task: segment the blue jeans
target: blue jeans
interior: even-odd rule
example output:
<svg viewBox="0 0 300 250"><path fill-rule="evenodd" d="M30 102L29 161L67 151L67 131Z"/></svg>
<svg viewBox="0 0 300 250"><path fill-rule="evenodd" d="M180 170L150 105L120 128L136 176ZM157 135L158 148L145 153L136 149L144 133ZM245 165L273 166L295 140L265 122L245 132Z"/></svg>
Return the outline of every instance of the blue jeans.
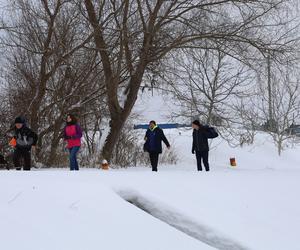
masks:
<svg viewBox="0 0 300 250"><path fill-rule="evenodd" d="M70 170L79 170L79 168L77 160L77 154L80 148L79 146L74 146L76 147L69 148L70 156L69 154L70 166Z"/></svg>

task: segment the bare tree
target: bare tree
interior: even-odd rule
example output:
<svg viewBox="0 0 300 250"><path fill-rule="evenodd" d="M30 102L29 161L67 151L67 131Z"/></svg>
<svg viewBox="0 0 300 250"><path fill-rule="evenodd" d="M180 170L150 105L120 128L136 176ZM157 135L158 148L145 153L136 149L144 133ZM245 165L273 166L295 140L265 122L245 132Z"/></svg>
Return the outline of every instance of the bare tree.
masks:
<svg viewBox="0 0 300 250"><path fill-rule="evenodd" d="M28 119L32 128L39 133L38 149L38 158L49 165L52 165L56 157L56 153L61 137L62 126L67 113L75 113L83 116L87 119L92 118L96 124L101 109L105 108L105 100L100 98L105 91L102 83L103 71L96 51L88 48L89 42L92 36L88 34L82 21L82 17L77 6L68 1L40 1L42 2L17 0L14 6L11 21L15 28L8 30L4 40L6 47L6 67L5 78L7 82L7 92L9 96L11 110L14 115L21 114L25 115ZM97 116L90 112L89 107L97 107Z"/></svg>
<svg viewBox="0 0 300 250"><path fill-rule="evenodd" d="M177 100L181 103L181 113L178 115L191 119L196 116L201 119L203 123L217 125L228 125L236 120L234 110L231 104L237 99L247 95L247 90L252 80L251 74L248 68L243 65L238 61L234 60L219 50L208 50L186 49L180 52L176 57L171 59L175 62L172 64L173 70L172 79L168 81L172 92ZM179 114L175 110L175 115Z"/></svg>
<svg viewBox="0 0 300 250"><path fill-rule="evenodd" d="M300 92L299 86L300 82L299 74L294 72L298 72L298 69L288 64L284 66L286 67L281 66L277 71L273 69L272 82L271 96L272 104L272 116L274 120L273 124L274 125L270 126L269 113L269 93L267 94L265 89L260 88L261 104L260 109L262 112L262 121L266 121L263 124L263 128L271 135L280 155L284 147L284 143L289 140L293 136L289 132L289 128L298 122L300 118L300 100L299 96Z"/></svg>
<svg viewBox="0 0 300 250"><path fill-rule="evenodd" d="M230 47L232 51L225 51L235 55L238 47L240 51L246 51L250 48L260 49L265 48L276 49L283 45L278 35L275 39L269 35L271 31L266 28L265 17L276 11L284 1L204 1L176 0L172 1L156 0L119 1L121 0L101 1L84 0L87 18L93 31L95 45L101 58L104 72L108 103L111 121L111 129L103 149L103 157L110 160L115 145L122 129L136 101L138 92L142 83L145 71L154 63L165 57L170 51L185 46L194 46L204 49L211 47ZM272 21L273 28L279 24Z"/></svg>

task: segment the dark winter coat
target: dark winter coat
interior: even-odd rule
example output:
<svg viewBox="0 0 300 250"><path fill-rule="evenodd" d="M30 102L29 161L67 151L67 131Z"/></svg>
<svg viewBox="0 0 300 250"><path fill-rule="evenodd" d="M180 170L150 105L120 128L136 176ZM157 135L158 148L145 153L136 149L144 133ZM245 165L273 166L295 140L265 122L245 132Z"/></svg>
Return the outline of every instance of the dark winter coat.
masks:
<svg viewBox="0 0 300 250"><path fill-rule="evenodd" d="M28 151L30 151L32 146L35 146L37 142L38 138L37 134L34 132L24 124L20 129L15 128L15 133L14 137L16 140L16 149Z"/></svg>
<svg viewBox="0 0 300 250"><path fill-rule="evenodd" d="M193 133L193 137L192 152L197 151L209 151L208 140L210 134L208 130L208 128L203 126L204 127L200 127L198 130L194 129Z"/></svg>
<svg viewBox="0 0 300 250"><path fill-rule="evenodd" d="M145 138L146 141L144 145L144 151L151 152L162 153L162 140L168 148L170 145L167 139L164 134L163 130L158 127L157 127L153 130L148 129L146 133Z"/></svg>
<svg viewBox="0 0 300 250"><path fill-rule="evenodd" d="M0 164L7 164L7 161L6 161L4 156L0 154Z"/></svg>

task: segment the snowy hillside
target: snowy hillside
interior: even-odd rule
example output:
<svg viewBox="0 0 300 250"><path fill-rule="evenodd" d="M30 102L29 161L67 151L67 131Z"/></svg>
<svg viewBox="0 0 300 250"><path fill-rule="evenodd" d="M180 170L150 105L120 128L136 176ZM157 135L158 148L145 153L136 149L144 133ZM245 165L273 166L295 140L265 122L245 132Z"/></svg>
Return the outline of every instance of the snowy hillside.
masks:
<svg viewBox="0 0 300 250"><path fill-rule="evenodd" d="M298 229L300 225L300 203L298 198L300 194L300 174L298 154L299 149L288 149L281 158L274 156L276 151L265 135L260 134L255 145L242 148L231 148L219 138L214 140L210 154L211 172L197 172L195 159L191 152L191 131L165 130L166 134L181 159L177 166L159 166L159 173L152 173L149 168L132 168L121 170L82 170L78 172L70 172L66 170L39 170L28 172L0 171L0 216L1 224L0 235L1 249L12 250L84 250L101 249L114 250L125 249L136 250L216 249L295 250L300 249L298 242ZM238 166L234 168L229 167L229 157L234 155L237 159Z"/></svg>
<svg viewBox="0 0 300 250"><path fill-rule="evenodd" d="M290 138L300 125L300 38L300 0L217 1L173 0L119 1L74 1L0 0L0 144L2 165L0 171L0 250L273 250L300 250L299 236L300 228L300 137ZM220 133L219 137L209 141L209 157L210 171L198 171L195 156L192 152L192 122L195 129L195 146L198 159L203 156L207 170L207 138L211 132L202 130L200 123L214 124ZM181 128L163 129L169 144L156 124L175 123L185 124ZM5 170L13 160L16 169L23 162L25 169L30 170L31 155L35 168L28 171ZM134 130L135 126L151 122L151 130L145 138L145 129ZM107 170L99 169L102 159L114 164ZM165 143L156 173L161 138ZM150 155L142 149L150 151L152 166L145 166ZM232 158L236 160L237 166L229 165ZM262 130L272 132L273 138Z"/></svg>

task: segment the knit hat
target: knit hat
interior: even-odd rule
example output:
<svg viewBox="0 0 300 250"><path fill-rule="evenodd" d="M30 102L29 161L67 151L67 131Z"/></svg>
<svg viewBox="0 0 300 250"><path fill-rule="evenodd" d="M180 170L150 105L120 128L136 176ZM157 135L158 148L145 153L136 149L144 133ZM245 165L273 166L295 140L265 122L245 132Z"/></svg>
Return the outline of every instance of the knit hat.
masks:
<svg viewBox="0 0 300 250"><path fill-rule="evenodd" d="M199 121L200 120L195 120L191 123L200 127L201 125Z"/></svg>
<svg viewBox="0 0 300 250"><path fill-rule="evenodd" d="M156 125L156 122L153 120L152 119L149 123L149 124L153 123L152 124Z"/></svg>
<svg viewBox="0 0 300 250"><path fill-rule="evenodd" d="M20 116L15 119L15 124L19 123L20 124L24 124L25 123L25 119L22 117Z"/></svg>

